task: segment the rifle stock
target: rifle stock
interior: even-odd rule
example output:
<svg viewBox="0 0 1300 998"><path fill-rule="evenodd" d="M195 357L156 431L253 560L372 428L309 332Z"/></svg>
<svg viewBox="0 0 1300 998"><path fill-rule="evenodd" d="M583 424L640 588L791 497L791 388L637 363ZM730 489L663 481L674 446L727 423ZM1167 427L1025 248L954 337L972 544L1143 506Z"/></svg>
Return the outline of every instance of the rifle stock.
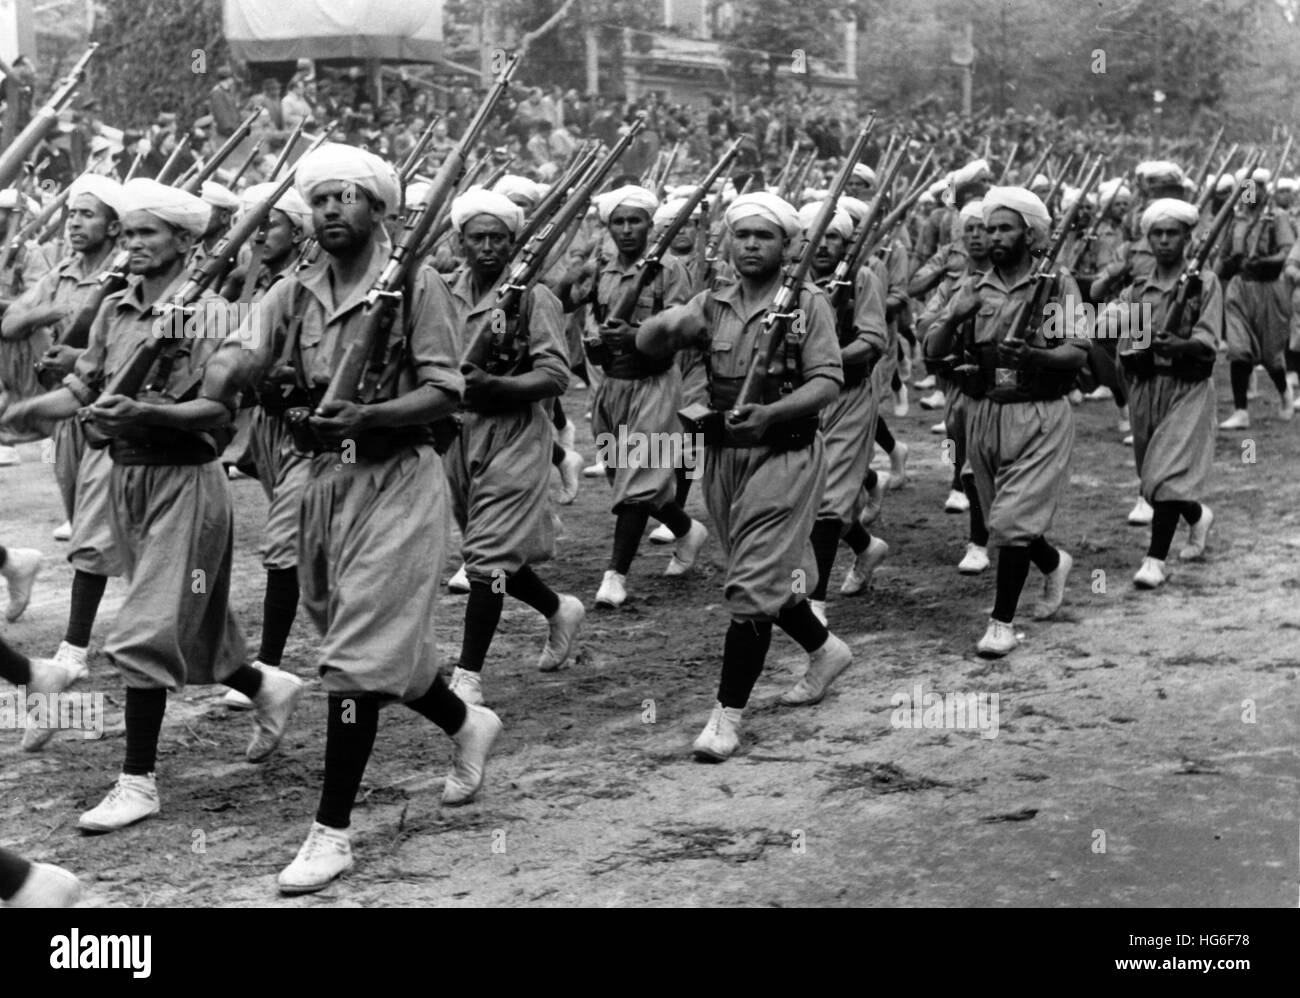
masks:
<svg viewBox="0 0 1300 998"><path fill-rule="evenodd" d="M7 187L21 174L26 160L57 122L59 113L72 98L77 87L85 77L87 67L99 44L92 42L49 98L33 115L28 123L0 154L0 189ZM10 99L16 99L16 94L11 92Z"/></svg>

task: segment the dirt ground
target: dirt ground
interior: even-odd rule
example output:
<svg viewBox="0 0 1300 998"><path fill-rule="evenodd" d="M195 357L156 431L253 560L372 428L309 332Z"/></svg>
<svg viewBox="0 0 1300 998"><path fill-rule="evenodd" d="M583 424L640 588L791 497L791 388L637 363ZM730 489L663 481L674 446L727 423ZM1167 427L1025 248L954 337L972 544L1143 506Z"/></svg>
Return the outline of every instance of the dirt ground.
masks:
<svg viewBox="0 0 1300 998"><path fill-rule="evenodd" d="M485 672L488 701L506 723L480 800L462 809L441 809L438 795L451 753L445 736L408 710L387 709L353 819L355 870L324 893L292 900L278 898L273 878L299 848L315 809L323 757L325 696L315 678L277 757L260 767L242 762L250 721L219 706L220 688L191 688L170 702L158 765L162 815L117 834L83 839L74 823L112 785L123 751L121 683L99 650L121 600L121 582L110 583L96 631L88 690L105 693L108 723L100 741L64 733L38 756L21 753L18 732L0 732L0 841L34 857L60 862L82 874L91 906L749 905L1294 906L1297 902L1297 690L1300 570L1300 422L1280 423L1271 396L1253 402L1254 430L1219 434L1210 502L1218 517L1206 562L1175 566L1172 581L1158 594L1136 592L1130 579L1145 550L1146 531L1124 522L1137 493L1131 451L1121 446L1111 402L1081 405L1070 488L1051 535L1077 558L1059 620L1018 623L1024 645L993 665L973 654L992 602L992 576L958 576L966 519L942 512L948 476L932 414L918 408L888 423L911 448L912 484L889 495L877 529L893 549L869 597L835 596L849 556L843 547L831 585L831 626L855 648L856 662L822 706L792 710L775 704L804 658L779 630L746 720L742 753L721 766L694 763L688 749L714 702L725 622L716 542L709 541L702 569L679 581L660 577L669 551L646 543L628 581L632 598L621 611L590 611L577 660L555 675L533 669L545 627L531 610L509 602ZM36 444L24 446L24 465L0 470L0 543L42 548L48 560L29 613L2 633L29 654L51 654L64 628L72 572L49 531L63 519L51 472ZM592 606L613 529L604 485L587 480L576 504L561 511L566 534L543 577ZM998 694L998 733L893 726L893 700L918 684L928 692ZM232 482L237 511L235 605L255 649L264 580L255 550L266 504L257 482ZM438 623L446 668L457 655L465 599L447 596ZM285 665L313 677L314 635L300 614ZM573 389L565 409L580 416L586 396ZM1226 415L1224 371L1219 371L1220 415ZM698 489L688 508L704 516ZM578 441L592 453L585 421Z"/></svg>

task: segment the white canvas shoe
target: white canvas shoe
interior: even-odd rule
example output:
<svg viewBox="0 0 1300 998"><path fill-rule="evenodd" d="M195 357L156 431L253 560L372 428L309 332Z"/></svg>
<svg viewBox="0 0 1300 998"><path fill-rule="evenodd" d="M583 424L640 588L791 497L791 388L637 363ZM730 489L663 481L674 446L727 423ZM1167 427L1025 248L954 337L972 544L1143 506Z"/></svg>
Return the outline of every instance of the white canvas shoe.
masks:
<svg viewBox="0 0 1300 998"><path fill-rule="evenodd" d="M872 536L867 548L856 556L853 564L846 574L840 589L841 595L856 595L870 588L876 570L889 552L889 545L879 537Z"/></svg>
<svg viewBox="0 0 1300 998"><path fill-rule="evenodd" d="M1237 409L1228 418L1219 424L1219 429L1230 430L1242 430L1250 428L1250 418L1247 410Z"/></svg>
<svg viewBox="0 0 1300 998"><path fill-rule="evenodd" d="M52 538L57 541L65 542L71 540L72 528L70 521L66 521L52 531Z"/></svg>
<svg viewBox="0 0 1300 998"><path fill-rule="evenodd" d="M929 391L935 389L936 385L936 377L931 374L918 381L913 381L913 387L922 391Z"/></svg>
<svg viewBox="0 0 1300 998"><path fill-rule="evenodd" d="M851 665L853 658L851 649L840 639L833 634L829 634L823 646L810 654L807 672L780 699L781 704L789 706L812 705L820 702L825 696L835 679Z"/></svg>
<svg viewBox="0 0 1300 998"><path fill-rule="evenodd" d="M1112 400L1114 397L1112 390L1108 387L1100 384L1097 388L1083 396L1084 400L1089 401L1103 401Z"/></svg>
<svg viewBox="0 0 1300 998"><path fill-rule="evenodd" d="M929 411L941 409L946 405L946 396L944 392L940 390L936 390L918 400L922 409Z"/></svg>
<svg viewBox="0 0 1300 998"><path fill-rule="evenodd" d="M466 704L477 706L483 705L482 682L481 674L456 666L448 683L450 690L458 696Z"/></svg>
<svg viewBox="0 0 1300 998"><path fill-rule="evenodd" d="M1003 622L990 618L986 631L977 644L977 652L981 657L990 658L999 658L1005 656L1019 644L1012 624Z"/></svg>
<svg viewBox="0 0 1300 998"><path fill-rule="evenodd" d="M618 608L626 601L625 576L612 570L607 570L604 574L602 581L595 598L596 605L600 607L613 608Z"/></svg>
<svg viewBox="0 0 1300 998"><path fill-rule="evenodd" d="M585 477L592 478L600 478L605 476L606 472L606 467L602 460L598 458L594 463L584 468L581 474Z"/></svg>
<svg viewBox="0 0 1300 998"><path fill-rule="evenodd" d="M562 486L561 492L557 500L560 505L569 505L574 502L579 492L581 481L580 474L584 460L578 452L571 450L567 450L559 468Z"/></svg>
<svg viewBox="0 0 1300 998"><path fill-rule="evenodd" d="M1179 553L1180 560L1187 561L1200 559L1204 554L1208 541L1209 534L1214 521L1214 514L1208 506L1201 503L1202 514L1197 523L1189 527L1188 542Z"/></svg>
<svg viewBox="0 0 1300 998"><path fill-rule="evenodd" d="M1068 575L1073 566L1073 559L1065 550L1059 549L1059 564L1055 570L1045 575L1042 597L1036 605L1033 612L1033 620L1045 620L1055 614L1062 604Z"/></svg>
<svg viewBox="0 0 1300 998"><path fill-rule="evenodd" d="M987 547L978 545L971 542L967 544L965 554L957 567L959 574L972 575L980 574L988 569L990 564Z"/></svg>
<svg viewBox="0 0 1300 998"><path fill-rule="evenodd" d="M1283 421L1290 421L1294 415L1296 400L1296 391L1292 384L1288 382L1285 391L1281 397L1279 405L1279 418Z"/></svg>
<svg viewBox="0 0 1300 998"><path fill-rule="evenodd" d="M666 525L660 524L657 528L650 533L649 538L650 542L657 545L673 543L676 541L676 537Z"/></svg>
<svg viewBox="0 0 1300 998"><path fill-rule="evenodd" d="M1127 521L1130 525L1143 526L1150 525L1153 519L1154 511L1150 504L1144 498L1139 497L1134 507L1129 513L1127 517Z"/></svg>
<svg viewBox="0 0 1300 998"><path fill-rule="evenodd" d="M17 465L21 463L21 456L15 447L7 445L0 445L0 467L11 466Z"/></svg>
<svg viewBox="0 0 1300 998"><path fill-rule="evenodd" d="M809 603L813 614L823 626L827 626L828 620L826 606L826 601L813 599L809 598Z"/></svg>
<svg viewBox="0 0 1300 998"><path fill-rule="evenodd" d="M677 541L674 552L663 574L670 577L684 575L695 564L700 551L708 537L708 531L704 524L694 519L686 536Z"/></svg>
<svg viewBox="0 0 1300 998"><path fill-rule="evenodd" d="M44 712L36 708L27 715L22 740L22 750L28 752L40 751L56 733L60 722L58 697L84 674L84 669L79 670L75 661L60 660L57 656L53 659L30 659L30 676L27 686L28 696L38 693L44 696Z"/></svg>
<svg viewBox="0 0 1300 998"><path fill-rule="evenodd" d="M908 389L905 383L896 391L892 392L894 402L893 407L893 413L895 417L902 418L908 415L909 409Z"/></svg>
<svg viewBox="0 0 1300 998"><path fill-rule="evenodd" d="M946 436L947 432L946 421L941 421L932 425L929 432L933 435Z"/></svg>
<svg viewBox="0 0 1300 998"><path fill-rule="evenodd" d="M452 766L447 775L441 800L444 805L455 806L467 803L477 794L483 782L487 760L495 741L502 731L502 724L498 716L487 707L467 705L466 717L461 729L451 737L454 745Z"/></svg>
<svg viewBox="0 0 1300 998"><path fill-rule="evenodd" d="M897 490L903 488L907 483L907 463L909 452L908 446L900 441L896 441L895 450L889 455L890 461L890 476L887 486L887 490Z"/></svg>
<svg viewBox="0 0 1300 998"><path fill-rule="evenodd" d="M450 592L461 594L468 594L470 591L470 585L465 566L462 564L460 567L447 582L447 587Z"/></svg>
<svg viewBox="0 0 1300 998"><path fill-rule="evenodd" d="M6 618L9 622L15 622L20 618L29 603L33 584L43 568L43 555L39 550L22 548L9 548L5 564L0 570L0 574L8 583L9 597Z"/></svg>
<svg viewBox="0 0 1300 998"><path fill-rule="evenodd" d="M724 761L736 752L739 746L739 734L744 710L736 708L725 708L720 704L715 704L709 720L704 729L693 743L693 752L696 760L717 762Z"/></svg>
<svg viewBox="0 0 1300 998"><path fill-rule="evenodd" d="M20 889L7 901L0 902L0 908L72 908L80 898L81 884L76 876L64 868L51 864L32 862L27 877Z"/></svg>
<svg viewBox="0 0 1300 998"><path fill-rule="evenodd" d="M858 518L859 523L865 528L870 526L879 516L882 510L884 494L886 490L882 475L877 474L875 487L865 489L866 499Z"/></svg>
<svg viewBox="0 0 1300 998"><path fill-rule="evenodd" d="M1147 590L1155 589L1164 584L1167 579L1167 575L1165 571L1165 562L1148 556L1143 558L1141 565L1135 574L1133 580L1137 588Z"/></svg>
<svg viewBox="0 0 1300 998"><path fill-rule="evenodd" d="M160 802L154 774L134 775L120 774L117 782L99 805L81 815L77 825L82 831L90 833L105 833L126 827L160 812Z"/></svg>
<svg viewBox="0 0 1300 998"><path fill-rule="evenodd" d="M949 493L944 505L944 513L959 514L969 512L970 506L969 499L963 491L952 489Z"/></svg>
<svg viewBox="0 0 1300 998"><path fill-rule="evenodd" d="M304 683L297 677L279 668L264 666L260 670L262 674L262 685L256 696L252 698L254 730L246 752L246 760L252 763L262 762L275 751L287 730L289 722L304 692Z"/></svg>
<svg viewBox="0 0 1300 998"><path fill-rule="evenodd" d="M311 893L320 890L354 866L349 833L346 829L333 829L314 821L308 836L295 858L276 878L280 892L287 895Z"/></svg>
<svg viewBox="0 0 1300 998"><path fill-rule="evenodd" d="M539 671L547 672L557 670L571 657L577 634L585 618L585 608L580 600L573 596L565 594L559 594L559 606L555 614L548 620L549 628L548 637L537 664Z"/></svg>

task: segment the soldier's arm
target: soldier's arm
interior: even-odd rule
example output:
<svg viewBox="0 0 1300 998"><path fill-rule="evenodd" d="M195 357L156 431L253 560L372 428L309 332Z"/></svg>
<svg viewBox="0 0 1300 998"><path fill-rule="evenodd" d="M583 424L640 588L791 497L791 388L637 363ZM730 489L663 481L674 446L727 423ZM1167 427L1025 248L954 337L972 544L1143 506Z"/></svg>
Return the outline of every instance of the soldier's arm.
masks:
<svg viewBox="0 0 1300 998"><path fill-rule="evenodd" d="M953 352L956 332L959 326L979 310L981 303L976 288L977 277L969 276L959 284L926 337L924 344L926 360L942 360Z"/></svg>
<svg viewBox="0 0 1300 998"><path fill-rule="evenodd" d="M805 336L801 348L801 355L804 383L789 394L764 407L773 422L785 422L816 414L836 400L843 382L842 360L835 329L835 321L827 296L822 292L806 296Z"/></svg>
<svg viewBox="0 0 1300 998"><path fill-rule="evenodd" d="M532 360L532 370L525 374L491 379L495 382L491 390L498 391L507 397L523 402L530 402L563 395L569 384L569 370L564 338L564 314L557 297L547 289L539 285L532 290L532 300L529 318L529 349Z"/></svg>
<svg viewBox="0 0 1300 998"><path fill-rule="evenodd" d="M1066 326L1066 335L1059 343L1049 347L1029 347L1030 364L1041 370L1068 371L1078 370L1086 363L1090 348L1090 338L1093 332L1088 326L1087 314L1075 314L1072 305L1083 300L1075 280L1067 272L1061 271L1058 275L1058 290L1056 302L1061 309Z"/></svg>
<svg viewBox="0 0 1300 998"><path fill-rule="evenodd" d="M0 325L0 339L11 341L25 339L36 329L59 321L75 312L71 305L55 303L51 278L52 272L47 274L15 300L5 312Z"/></svg>
<svg viewBox="0 0 1300 998"><path fill-rule="evenodd" d="M859 269L856 280L854 307L854 328L857 334L853 341L842 349L842 363L846 365L875 362L883 355L887 347L887 325L885 317L884 293L877 276L867 266Z"/></svg>
<svg viewBox="0 0 1300 998"><path fill-rule="evenodd" d="M947 253L946 248L930 256L917 270L908 284L907 291L911 297L922 298L940 284L945 275L945 265Z"/></svg>
<svg viewBox="0 0 1300 998"><path fill-rule="evenodd" d="M1284 263L1284 274L1295 284L1300 284L1300 242L1296 242L1291 246Z"/></svg>
<svg viewBox="0 0 1300 998"><path fill-rule="evenodd" d="M635 337L636 350L650 357L663 357L688 347L695 346L708 334L704 303L709 292L703 290L684 304L668 308L659 314L645 319L637 329Z"/></svg>

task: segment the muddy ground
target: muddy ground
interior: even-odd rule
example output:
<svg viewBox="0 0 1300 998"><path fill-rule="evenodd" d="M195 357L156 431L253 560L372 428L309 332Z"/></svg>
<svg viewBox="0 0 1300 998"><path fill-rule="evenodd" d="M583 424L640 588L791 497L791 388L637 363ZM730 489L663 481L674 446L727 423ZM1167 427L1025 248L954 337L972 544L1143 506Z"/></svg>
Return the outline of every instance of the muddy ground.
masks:
<svg viewBox="0 0 1300 998"><path fill-rule="evenodd" d="M1179 566L1163 592L1137 593L1130 581L1145 549L1146 531L1124 523L1137 491L1130 450L1120 445L1112 403L1081 405L1071 485L1051 535L1077 558L1065 605L1054 623L1020 622L1024 645L1003 662L981 661L972 650L992 603L992 576L959 577L966 518L943 514L948 474L931 412L888 420L912 449L912 484L889 495L878 531L893 547L869 597L835 596L849 554L842 548L832 585L831 626L854 647L857 662L823 705L798 710L775 705L804 658L780 631L746 719L743 752L722 766L694 763L688 749L713 704L725 625L716 542L708 543L703 569L680 581L660 577L669 552L646 543L631 575L628 606L589 614L578 659L556 675L533 670L545 626L529 609L508 604L486 671L488 700L506 724L480 800L462 809L442 809L438 795L450 755L445 736L407 710L387 710L353 819L356 870L322 894L281 900L273 877L297 852L315 809L323 754L325 695L315 679L277 758L259 767L242 761L250 720L219 706L220 688L191 688L170 703L158 768L163 814L112 836L80 837L74 822L110 788L123 754L121 685L99 650L121 599L121 582L111 582L96 631L88 690L105 693L108 717L102 740L64 733L39 756L20 752L18 732L0 732L0 843L76 869L88 886L87 904L108 906L761 905L1295 906L1297 899L1297 740L1300 610L1300 422L1280 423L1271 399L1258 399L1253 431L1219 435L1210 502L1218 517L1206 562ZM31 654L51 654L62 634L72 573L50 531L63 519L51 472L36 444L24 446L22 467L0 469L0 543L41 548L50 557L29 612L3 635ZM561 511L566 534L543 576L591 606L612 535L604 485L587 480L576 504ZM998 733L893 726L893 699L918 685L937 693L998 694ZM237 508L235 607L255 649L264 579L255 553L266 502L256 481L232 482ZM448 596L438 619L445 663L455 661L465 600ZM285 665L312 677L314 637L300 614ZM586 396L573 389L565 408L581 415ZM593 453L585 422L578 440ZM704 516L698 490L689 509Z"/></svg>

